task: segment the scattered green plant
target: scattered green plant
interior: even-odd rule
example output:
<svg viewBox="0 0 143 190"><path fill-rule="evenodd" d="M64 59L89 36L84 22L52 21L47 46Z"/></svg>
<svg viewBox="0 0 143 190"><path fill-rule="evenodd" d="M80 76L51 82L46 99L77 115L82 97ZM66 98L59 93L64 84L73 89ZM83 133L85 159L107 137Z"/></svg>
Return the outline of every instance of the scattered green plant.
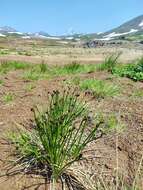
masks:
<svg viewBox="0 0 143 190"><path fill-rule="evenodd" d="M0 50L0 55L7 55L9 53L8 50Z"/></svg>
<svg viewBox="0 0 143 190"><path fill-rule="evenodd" d="M14 95L12 93L8 93L3 96L3 100L5 103L9 103L13 101L14 99Z"/></svg>
<svg viewBox="0 0 143 190"><path fill-rule="evenodd" d="M29 51L19 51L17 52L19 56L20 55L32 56L32 53Z"/></svg>
<svg viewBox="0 0 143 190"><path fill-rule="evenodd" d="M32 91L35 87L36 88L35 84L30 84L26 85L25 91L26 90L28 92Z"/></svg>
<svg viewBox="0 0 143 190"><path fill-rule="evenodd" d="M0 86L4 84L4 81L2 80L0 80Z"/></svg>
<svg viewBox="0 0 143 190"><path fill-rule="evenodd" d="M133 92L132 96L135 97L141 97L139 98L143 97L143 89L137 89Z"/></svg>
<svg viewBox="0 0 143 190"><path fill-rule="evenodd" d="M92 91L93 95L97 97L98 98L103 98L107 96L111 96L112 97L118 95L120 92L120 90L118 86L116 85L111 84L104 81L93 79L85 79L87 80L83 80L77 81L79 82L72 80L72 81L76 86L77 82L79 86L81 90L88 90Z"/></svg>

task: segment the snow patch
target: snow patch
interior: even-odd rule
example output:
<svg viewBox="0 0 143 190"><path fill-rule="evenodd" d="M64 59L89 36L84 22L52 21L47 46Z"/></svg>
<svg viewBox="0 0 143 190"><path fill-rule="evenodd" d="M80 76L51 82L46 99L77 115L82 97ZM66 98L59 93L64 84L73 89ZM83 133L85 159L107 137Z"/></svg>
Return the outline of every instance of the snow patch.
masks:
<svg viewBox="0 0 143 190"><path fill-rule="evenodd" d="M47 39L60 40L60 38L56 37L46 37Z"/></svg>
<svg viewBox="0 0 143 190"><path fill-rule="evenodd" d="M103 37L105 38L106 38L106 39L120 36L132 33L139 31L136 29L132 29L128 32L120 33L116 33L114 32L109 34Z"/></svg>
<svg viewBox="0 0 143 190"><path fill-rule="evenodd" d="M97 35L99 35L103 33L104 32L98 32Z"/></svg>
<svg viewBox="0 0 143 190"><path fill-rule="evenodd" d="M0 37L5 37L6 35L0 33Z"/></svg>
<svg viewBox="0 0 143 190"><path fill-rule="evenodd" d="M23 33L19 32L7 32L10 34L16 34L23 35Z"/></svg>
<svg viewBox="0 0 143 190"><path fill-rule="evenodd" d="M58 37L47 36L41 35L37 33L36 33L34 37L38 38L47 39L60 40L60 38Z"/></svg>
<svg viewBox="0 0 143 190"><path fill-rule="evenodd" d="M133 33L139 31L136 29L131 29L129 33Z"/></svg>
<svg viewBox="0 0 143 190"><path fill-rule="evenodd" d="M75 38L73 37L67 37L64 39L69 40L73 40Z"/></svg>
<svg viewBox="0 0 143 190"><path fill-rule="evenodd" d="M23 39L30 39L32 37L28 36L22 36Z"/></svg>
<svg viewBox="0 0 143 190"><path fill-rule="evenodd" d="M139 25L141 28L143 25L143 19L142 21Z"/></svg>
<svg viewBox="0 0 143 190"><path fill-rule="evenodd" d="M66 41L59 41L59 43L64 44L68 44L68 42Z"/></svg>

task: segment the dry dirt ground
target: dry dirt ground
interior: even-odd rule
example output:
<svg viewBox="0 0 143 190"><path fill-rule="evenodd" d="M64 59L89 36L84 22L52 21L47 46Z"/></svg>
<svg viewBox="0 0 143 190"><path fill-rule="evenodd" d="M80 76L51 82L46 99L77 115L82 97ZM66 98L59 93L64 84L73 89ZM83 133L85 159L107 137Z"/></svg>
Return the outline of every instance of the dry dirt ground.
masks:
<svg viewBox="0 0 143 190"><path fill-rule="evenodd" d="M91 143L87 148L87 152L85 154L86 160L82 161L74 167L84 173L85 173L85 182L91 179L95 182L95 179L106 179L107 183L115 183L116 177L123 178L126 183L132 184L139 168L140 162L143 155L143 96L132 96L137 89L143 90L143 82L134 82L126 78L117 78L106 72L93 72L95 73L79 74L76 75L82 79L92 78L106 81L110 81L122 88L120 96L110 97L106 97L100 100L95 97L89 92L80 92L87 102L92 114L101 113L108 115L113 114L117 116L119 121L124 125L124 130L111 132L96 142ZM49 80L25 81L21 76L23 71L18 71L12 71L0 77L3 81L3 85L0 85L0 142L1 140L0 149L0 171L4 171L4 166L2 160L6 158L8 147L4 143L2 138L4 133L13 128L18 124L29 124L33 118L33 115L31 109L35 105L44 105L47 101L47 96L48 92L58 88L60 90L65 88L65 82L74 76L69 76L57 77ZM40 179L17 176L6 181L6 178L0 178L0 190L20 190L29 188L30 189L42 189L45 187L39 184L44 182ZM35 63L39 63L43 58L36 56L4 55L0 57L1 60L6 59L11 60L11 59L23 61L27 61ZM82 63L88 62L101 62L104 57L104 51L100 54L100 50L96 50L97 55L89 56L80 55L75 58ZM49 64L53 63L62 64L71 61L69 55L51 55L43 59ZM126 61L133 60L143 54L143 52L134 50L126 50L121 59ZM3 100L4 95L8 93L13 94L14 98L11 102L7 103ZM140 168L141 179L139 184L143 186L143 182L142 169ZM28 86L33 84L33 88L29 90ZM89 186L92 189L94 189L91 182ZM38 184L31 187L30 186L35 184Z"/></svg>

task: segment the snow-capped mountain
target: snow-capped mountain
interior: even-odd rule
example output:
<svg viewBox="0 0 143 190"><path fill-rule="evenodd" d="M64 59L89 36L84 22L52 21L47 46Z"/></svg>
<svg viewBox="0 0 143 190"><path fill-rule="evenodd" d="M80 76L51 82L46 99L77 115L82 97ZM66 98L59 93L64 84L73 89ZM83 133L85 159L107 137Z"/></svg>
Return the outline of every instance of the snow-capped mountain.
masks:
<svg viewBox="0 0 143 190"><path fill-rule="evenodd" d="M52 36L48 34L49 33L43 31L32 33L29 32L27 33L20 32L15 29L8 26L3 26L5 27L0 27L0 37L5 37L10 36L19 37L23 39L29 39L34 38L47 39L60 40L61 38L57 36Z"/></svg>
<svg viewBox="0 0 143 190"><path fill-rule="evenodd" d="M120 38L124 36L125 36L125 37L129 35L129 36L134 35L143 35L143 15L139 16L130 20L131 21L126 22L118 27L106 32L101 32L89 34L83 35L82 37L88 41L89 40L102 40L106 41Z"/></svg>
<svg viewBox="0 0 143 190"><path fill-rule="evenodd" d="M132 34L137 34L142 33L143 35L143 15L139 16L127 22L116 28L102 34L102 37L106 39L106 38L110 38L108 39L116 37L129 35Z"/></svg>
<svg viewBox="0 0 143 190"><path fill-rule="evenodd" d="M109 40L116 39L123 36L134 35L143 35L143 15L141 15L123 24L118 27L106 32L102 32L89 34L75 34L77 33L70 35L52 36L50 35L46 32L42 31L34 33L23 33L13 28L8 26L0 27L0 37L14 36L19 37L25 39L35 38L48 39L58 40L62 39L67 40L75 40L77 41L82 39L91 40L96 40L94 39L103 40Z"/></svg>
<svg viewBox="0 0 143 190"><path fill-rule="evenodd" d="M4 27L0 27L0 33L5 33L12 32L16 32L18 31L13 28L8 26L2 26Z"/></svg>

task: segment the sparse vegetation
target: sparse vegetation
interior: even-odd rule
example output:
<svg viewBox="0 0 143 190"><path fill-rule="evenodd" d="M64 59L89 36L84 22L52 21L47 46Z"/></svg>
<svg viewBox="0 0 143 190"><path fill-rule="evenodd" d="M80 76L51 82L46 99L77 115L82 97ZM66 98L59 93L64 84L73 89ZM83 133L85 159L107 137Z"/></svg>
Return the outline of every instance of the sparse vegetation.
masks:
<svg viewBox="0 0 143 190"><path fill-rule="evenodd" d="M0 55L7 55L9 53L8 50L0 50Z"/></svg>
<svg viewBox="0 0 143 190"><path fill-rule="evenodd" d="M0 80L0 86L3 85L4 82L2 81L4 80Z"/></svg>
<svg viewBox="0 0 143 190"><path fill-rule="evenodd" d="M26 92L30 92L31 91L35 88L36 88L35 84L28 84L28 86L27 84L25 88Z"/></svg>
<svg viewBox="0 0 143 190"><path fill-rule="evenodd" d="M32 66L28 63L21 62L15 61L4 61L0 63L0 73L6 73L12 70L27 69L31 67Z"/></svg>
<svg viewBox="0 0 143 190"><path fill-rule="evenodd" d="M89 64L83 65L76 62L72 62L72 63L62 66L58 67L60 66L58 66L54 68L53 69L53 74L58 75L64 75L73 74L84 73L88 73L96 71L96 67L98 66L91 64Z"/></svg>
<svg viewBox="0 0 143 190"><path fill-rule="evenodd" d="M8 93L3 96L3 100L5 103L9 103L13 101L14 99L14 95L12 93Z"/></svg>
<svg viewBox="0 0 143 190"><path fill-rule="evenodd" d="M95 97L99 98L103 98L107 96L107 97L109 96L113 97L114 96L119 95L120 91L120 88L116 85L111 84L100 80L93 79L89 79L81 80L79 78L75 78L69 83L73 82L72 83L79 86L81 90L89 90Z"/></svg>
<svg viewBox="0 0 143 190"><path fill-rule="evenodd" d="M17 52L19 56L20 55L32 56L32 53L29 51L19 51Z"/></svg>
<svg viewBox="0 0 143 190"><path fill-rule="evenodd" d="M86 188L86 189L91 190L113 190L117 189L124 190L142 190L141 184L142 179L141 172L142 168L141 167L143 163L143 156L142 156L139 163L138 167L136 171L135 177L133 181L130 185L127 185L125 181L125 174L115 174L115 178L117 179L116 183L112 181L108 182L109 181L104 180L104 178L103 174L99 175L100 176L96 178L96 182L94 179L95 179L94 176L90 177L88 173L76 171L76 175L77 175L79 180L83 183Z"/></svg>
<svg viewBox="0 0 143 190"><path fill-rule="evenodd" d="M142 98L143 96L143 89L137 89L133 92L132 96L135 97L137 97Z"/></svg>
<svg viewBox="0 0 143 190"><path fill-rule="evenodd" d="M23 79L28 80L39 80L41 76L41 74L39 73L34 69L30 70L29 70L24 73L23 78Z"/></svg>

